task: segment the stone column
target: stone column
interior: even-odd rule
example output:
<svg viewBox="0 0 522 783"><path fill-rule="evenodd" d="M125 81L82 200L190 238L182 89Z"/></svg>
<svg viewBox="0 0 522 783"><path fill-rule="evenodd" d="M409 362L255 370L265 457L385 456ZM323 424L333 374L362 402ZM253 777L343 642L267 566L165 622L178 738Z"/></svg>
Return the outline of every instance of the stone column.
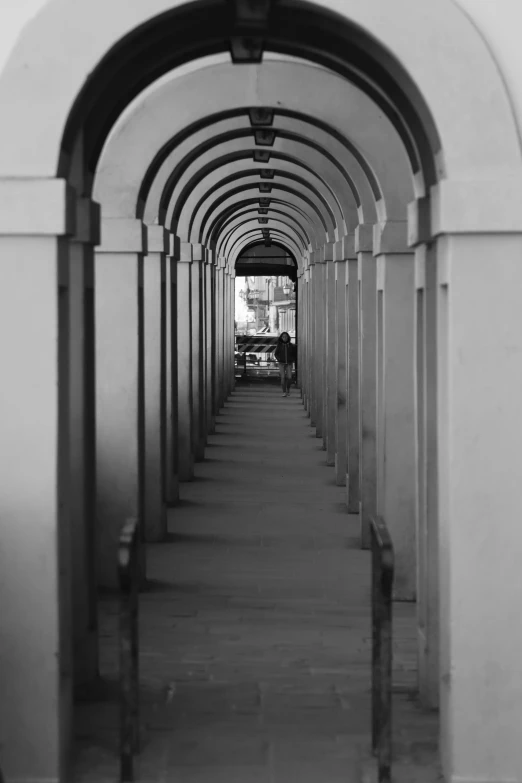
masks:
<svg viewBox="0 0 522 783"><path fill-rule="evenodd" d="M66 237L75 235L76 196L63 180L11 180L0 180L0 348L2 375L0 390L0 541L1 671L0 724L1 764L6 780L69 780L68 758L72 734L72 649L73 629L71 611L71 509L70 420L69 403L70 365L69 296L77 297L78 276L69 277L69 244ZM19 207L30 203L31 213Z"/></svg>
<svg viewBox="0 0 522 783"><path fill-rule="evenodd" d="M373 255L373 226L362 224L355 230L355 247L358 257L359 299L359 398L360 402L359 421L360 493L361 548L370 548L370 533L369 520L376 514L376 298L376 260Z"/></svg>
<svg viewBox="0 0 522 783"><path fill-rule="evenodd" d="M163 342L165 350L164 364L165 368L165 452L164 493L166 504L173 507L179 500L178 451L178 422L177 399L177 263L176 259L179 255L179 241L175 235L169 234L169 254L166 260L165 269L165 302L164 337Z"/></svg>
<svg viewBox="0 0 522 783"><path fill-rule="evenodd" d="M417 481L416 528L417 550L417 617L419 694L422 702L427 708L437 708L439 699L439 627L438 542L437 451L436 350L436 257L434 245L421 244L415 248L416 322L415 336L417 435Z"/></svg>
<svg viewBox="0 0 522 783"><path fill-rule="evenodd" d="M302 285L302 305L300 309L300 316L303 326L304 343L301 351L302 361L301 377L303 386L303 400L306 412L309 418L311 405L310 396L310 336L311 324L310 301L310 271L307 264L301 277ZM298 340L301 340L299 333Z"/></svg>
<svg viewBox="0 0 522 783"><path fill-rule="evenodd" d="M177 366L178 443L179 477L181 481L192 481L194 474L193 431L192 383L192 247L190 243L181 242L180 249L180 257L177 263Z"/></svg>
<svg viewBox="0 0 522 783"><path fill-rule="evenodd" d="M360 514L360 438L359 431L360 409L360 384L359 377L360 363L359 304L359 286L358 259L355 247L355 234L344 238L344 254L347 259L346 268L346 302L347 324L346 356L347 374L347 452L346 499L348 513Z"/></svg>
<svg viewBox="0 0 522 783"><path fill-rule="evenodd" d="M310 313L310 347L309 351L310 377L310 426L315 428L317 419L317 405L316 382L317 370L315 349L316 347L316 331L317 323L316 314L317 310L316 303L317 298L316 289L316 285L319 274L319 266L316 271L315 264L315 251L311 256L309 270L310 277L309 281Z"/></svg>
<svg viewBox="0 0 522 783"><path fill-rule="evenodd" d="M207 407L208 400L207 395L207 363L208 341L208 316L206 304L207 300L207 276L206 272L207 262L207 249L202 245L201 276L201 331L202 353L202 404L201 433L203 449L205 448L207 441L208 429L207 422L208 418Z"/></svg>
<svg viewBox="0 0 522 783"><path fill-rule="evenodd" d="M323 262L322 277L323 290L322 309L322 349L319 356L321 363L320 367L322 411L321 435L323 442L323 450L327 450L328 429L329 423L333 432L333 415L328 420L328 409L332 410L328 403L329 388L334 381L333 361L334 349L329 345L328 336L329 321L335 317L335 303L334 290L335 284L334 269L329 277L328 272L328 265L332 263L334 246L332 243L326 243L321 250L321 258ZM330 455L330 461L327 454L326 461L329 466L334 466L334 456ZM331 324L330 333L334 330Z"/></svg>
<svg viewBox="0 0 522 783"><path fill-rule="evenodd" d="M229 306L229 329L228 354L229 393L233 392L235 385L235 307L235 288L236 274L234 269L230 273Z"/></svg>
<svg viewBox="0 0 522 783"><path fill-rule="evenodd" d="M203 391L203 363L204 359L202 313L202 266L204 247L200 244L193 244L192 249L191 282L191 335L192 355L191 359L192 373L192 451L197 462L203 460L205 441L204 432Z"/></svg>
<svg viewBox="0 0 522 783"><path fill-rule="evenodd" d="M326 306L325 319L325 341L324 356L325 360L324 373L325 392L324 399L324 418L323 445L326 451L326 465L335 467L336 441L336 410L337 406L336 353L336 336L337 332L336 315L336 272L334 259L336 250L336 245L327 246L332 256L327 259L325 266L325 302ZM336 252L340 255L340 248Z"/></svg>
<svg viewBox="0 0 522 783"><path fill-rule="evenodd" d="M206 369L207 399L207 432L212 434L215 430L214 397L213 391L214 387L214 380L213 373L214 361L213 357L215 348L214 329L213 277L214 265L211 251L207 251L207 261L205 267L206 284L205 288L206 302L206 321L207 343L206 360L207 364Z"/></svg>
<svg viewBox="0 0 522 783"><path fill-rule="evenodd" d="M220 257L216 271L216 285L215 289L216 311L216 414L220 411L224 403L224 290L225 292L224 278L225 260Z"/></svg>
<svg viewBox="0 0 522 783"><path fill-rule="evenodd" d="M146 540L153 542L165 540L167 531L167 518L164 497L165 447L166 418L165 401L165 323L165 303L164 299L166 255L169 249L168 234L162 226L152 225L148 227L148 254L144 257L143 280L144 314L144 388L145 410L144 503L144 527Z"/></svg>
<svg viewBox="0 0 522 783"><path fill-rule="evenodd" d="M95 501L96 493L95 476L96 470L95 447L95 371L94 316L94 246L99 243L99 206L88 199L77 199L75 238L70 247L69 286L70 364L70 450L72 577L72 611L74 626L74 682L76 694L80 698L94 686L98 678L97 595L95 560Z"/></svg>
<svg viewBox="0 0 522 783"><path fill-rule="evenodd" d="M389 222L381 226L376 226L374 234L374 253L378 260L378 275L383 285L382 327L382 365L381 408L378 414L379 437L378 445L382 451L379 455L382 484L378 510L384 518L393 540L395 561L394 597L398 600L414 600L416 592L416 539L415 522L416 496L414 342L414 323L415 275L413 252L406 252L406 223Z"/></svg>
<svg viewBox="0 0 522 783"><path fill-rule="evenodd" d="M224 331L223 352L223 375L224 379L223 390L223 400L226 401L230 392L230 383L229 360L231 310L230 283L230 271L227 264L224 271L224 301L223 324Z"/></svg>
<svg viewBox="0 0 522 783"><path fill-rule="evenodd" d="M223 291L222 286L223 274L223 270L218 257L214 272L214 328L215 350L215 365L214 369L215 375L214 391L215 395L215 415L218 416L222 406L221 395L221 371L222 349L222 319L223 305L222 301Z"/></svg>
<svg viewBox="0 0 522 783"><path fill-rule="evenodd" d="M306 384L305 380L306 366L306 320L304 300L304 293L305 283L302 269L298 272L296 325L297 359L297 366L298 370L297 379L303 403L306 409Z"/></svg>
<svg viewBox="0 0 522 783"><path fill-rule="evenodd" d="M308 417L311 418L312 410L313 388L313 363L312 359L313 339L313 284L312 280L313 274L313 268L308 265L305 271L306 320L306 383L307 387L306 402L306 409Z"/></svg>
<svg viewBox="0 0 522 783"><path fill-rule="evenodd" d="M218 322L219 318L218 305L219 260L214 255L214 262L211 267L212 287L212 341L213 345L212 358L212 373L213 395L213 406L214 432L216 419L219 412L219 394L218 371L219 366L218 357L219 340L218 339Z"/></svg>
<svg viewBox="0 0 522 783"><path fill-rule="evenodd" d="M143 255L147 248L147 237L144 225L137 219L104 219L102 227L101 245L96 251L96 278L95 301L96 335L96 430L97 494L97 573L100 586L110 588L117 587L117 552L121 528L128 517L139 517L143 528L143 459L144 453L143 408Z"/></svg>
<svg viewBox="0 0 522 783"><path fill-rule="evenodd" d="M346 296L346 267L347 263L344 257L344 240L336 244L334 263L335 269L335 388L336 393L334 402L335 420L335 464L336 484L343 487L346 483L347 461L347 353L346 347L347 339Z"/></svg>
<svg viewBox="0 0 522 783"><path fill-rule="evenodd" d="M440 653L440 688L441 754L444 777L454 781L520 781L522 765L520 730L522 723L522 690L520 605L522 476L520 432L522 385L522 314L520 304L522 285L522 228L519 208L522 186L514 174L505 182L440 183L432 192L432 231L437 238L437 401L438 423Z"/></svg>
<svg viewBox="0 0 522 783"><path fill-rule="evenodd" d="M376 510L378 515L383 516L384 474L384 391L385 377L384 354L384 285L385 273L384 260L382 256L377 259L376 276L377 295L376 306Z"/></svg>
<svg viewBox="0 0 522 783"><path fill-rule="evenodd" d="M325 334L325 268L324 251L317 253L316 261L314 267L314 338L313 360L314 364L314 398L315 418L316 438L323 438L324 410L324 400Z"/></svg>

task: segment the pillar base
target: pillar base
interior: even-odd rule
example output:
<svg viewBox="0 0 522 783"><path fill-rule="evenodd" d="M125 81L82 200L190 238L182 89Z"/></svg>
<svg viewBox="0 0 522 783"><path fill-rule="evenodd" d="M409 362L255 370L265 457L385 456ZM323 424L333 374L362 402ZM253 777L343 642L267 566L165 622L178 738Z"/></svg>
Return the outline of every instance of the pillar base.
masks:
<svg viewBox="0 0 522 783"><path fill-rule="evenodd" d="M197 445L195 455L195 462L200 462L204 461L205 455L205 441L202 437L201 439Z"/></svg>
<svg viewBox="0 0 522 783"><path fill-rule="evenodd" d="M179 479L177 475L173 475L169 481L169 485L165 493L164 501L167 509L172 507L176 505L179 501Z"/></svg>
<svg viewBox="0 0 522 783"><path fill-rule="evenodd" d="M336 473L336 486L346 486L346 477L344 465L339 465L339 458L336 452L334 465Z"/></svg>
<svg viewBox="0 0 522 783"><path fill-rule="evenodd" d="M179 482L186 482L193 481L194 477L194 458L191 454L189 459L184 455L184 460L185 464L179 467Z"/></svg>

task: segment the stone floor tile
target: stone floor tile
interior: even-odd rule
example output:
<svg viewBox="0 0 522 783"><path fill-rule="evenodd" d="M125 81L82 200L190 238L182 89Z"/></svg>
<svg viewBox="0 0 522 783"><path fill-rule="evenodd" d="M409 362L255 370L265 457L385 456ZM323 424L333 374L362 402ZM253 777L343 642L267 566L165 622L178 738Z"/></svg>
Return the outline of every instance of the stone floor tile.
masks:
<svg viewBox="0 0 522 783"><path fill-rule="evenodd" d="M170 766L164 779L164 783L272 783L271 771L267 768L245 767L234 766L230 767L218 767L213 766L207 767L202 766L193 768Z"/></svg>
<svg viewBox="0 0 522 783"><path fill-rule="evenodd" d="M318 761L303 760L297 757L286 763L274 764L273 771L273 783L358 783L360 779L359 763L350 759L334 759L326 757Z"/></svg>
<svg viewBox="0 0 522 783"><path fill-rule="evenodd" d="M375 762L369 753L371 687L370 556L359 548L358 516L346 514L344 487L336 487L332 470L325 465L325 455L296 394L282 403L274 386L254 386L236 391L216 420L216 433L210 436L205 461L197 464L195 481L181 485L181 503L169 511L169 540L147 547L147 585L140 597L140 667L143 750L137 762L137 783L359 783L374 774ZM400 783L433 783L436 772L437 716L423 711L411 696L416 676L415 605L398 604L394 621L394 737ZM113 783L117 778L118 711L114 684L118 673L117 600L107 594L100 605L100 658L103 678L112 685L103 696L77 706L75 783Z"/></svg>

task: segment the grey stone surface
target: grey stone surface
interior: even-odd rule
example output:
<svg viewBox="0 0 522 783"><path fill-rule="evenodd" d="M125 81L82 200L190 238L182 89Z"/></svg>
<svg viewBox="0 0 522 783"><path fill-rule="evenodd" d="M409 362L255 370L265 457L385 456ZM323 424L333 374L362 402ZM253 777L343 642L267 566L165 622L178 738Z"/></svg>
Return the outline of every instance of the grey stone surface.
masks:
<svg viewBox="0 0 522 783"><path fill-rule="evenodd" d="M296 391L284 399L274 387L262 386L236 390L216 420L216 434L209 437L206 460L196 466L195 481L181 486L181 504L169 512L169 541L148 547L149 583L141 598L141 668L143 743L138 779L144 783L343 783L375 780L375 762L370 754L370 555L358 548L358 518L345 512L344 489L335 485L334 471L325 465L325 454L314 437ZM437 716L420 710L413 695L416 677L414 605L400 604L395 609L395 683L394 724L398 782L432 783L437 777L436 752ZM117 709L114 698L117 669L117 628L114 602L107 599L102 603L101 656L104 678L111 685L104 700L78 706L76 713L76 783L113 783L117 778Z"/></svg>

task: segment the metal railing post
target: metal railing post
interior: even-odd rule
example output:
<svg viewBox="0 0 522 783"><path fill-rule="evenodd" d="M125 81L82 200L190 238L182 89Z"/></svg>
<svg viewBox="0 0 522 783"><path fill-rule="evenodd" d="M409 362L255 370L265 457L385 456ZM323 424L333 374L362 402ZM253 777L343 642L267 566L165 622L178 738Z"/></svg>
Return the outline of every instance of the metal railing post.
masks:
<svg viewBox="0 0 522 783"><path fill-rule="evenodd" d="M391 783L392 741L392 597L394 574L394 557L392 541L388 530L382 518L370 519L372 564L372 749L378 760L378 783Z"/></svg>
<svg viewBox="0 0 522 783"><path fill-rule="evenodd" d="M120 682L120 783L132 783L134 779L134 756L140 751L139 724L139 641L138 636L139 542L140 532L138 520L133 518L126 521L121 532L118 553L118 569L120 593L119 631Z"/></svg>

